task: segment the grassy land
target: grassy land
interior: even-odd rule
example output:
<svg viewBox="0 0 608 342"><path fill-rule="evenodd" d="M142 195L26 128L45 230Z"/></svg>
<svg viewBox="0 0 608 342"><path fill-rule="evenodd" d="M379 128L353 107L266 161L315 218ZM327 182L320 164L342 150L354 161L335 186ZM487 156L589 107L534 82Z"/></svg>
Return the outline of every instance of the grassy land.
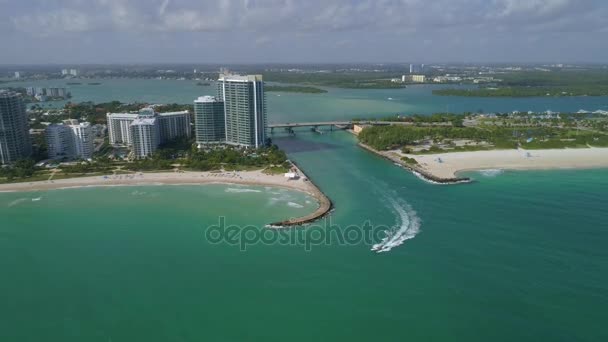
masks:
<svg viewBox="0 0 608 342"><path fill-rule="evenodd" d="M264 90L270 92L281 92L304 93L309 93L313 94L326 93L328 92L326 90L314 87L306 86L266 86L265 85Z"/></svg>
<svg viewBox="0 0 608 342"><path fill-rule="evenodd" d="M272 167L265 168L263 172L266 174L272 175L276 175L283 174L289 172L289 168L288 168L284 166L272 166Z"/></svg>

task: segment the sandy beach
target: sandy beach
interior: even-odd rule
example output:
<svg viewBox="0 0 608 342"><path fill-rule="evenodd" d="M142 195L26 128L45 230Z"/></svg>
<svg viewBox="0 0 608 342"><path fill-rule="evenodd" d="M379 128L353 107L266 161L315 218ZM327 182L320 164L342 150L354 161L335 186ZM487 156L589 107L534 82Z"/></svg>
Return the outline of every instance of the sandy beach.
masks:
<svg viewBox="0 0 608 342"><path fill-rule="evenodd" d="M575 169L598 168L608 168L608 148L584 148L580 149L518 150L503 150L445 153L422 155L407 155L395 150L389 153L416 159L422 169L439 178L455 178L459 172L465 171L491 169L522 170L547 169Z"/></svg>
<svg viewBox="0 0 608 342"><path fill-rule="evenodd" d="M185 184L209 184L218 183L252 185L266 185L283 187L306 192L310 191L310 182L306 182L302 179L296 180L288 180L281 175L267 175L260 171L243 171L239 172L223 172L219 173L209 172L175 172L141 173L73 178L34 182L28 182L5 184L0 184L0 191L38 191L76 187L99 186L140 185Z"/></svg>
<svg viewBox="0 0 608 342"><path fill-rule="evenodd" d="M22 191L29 192L86 187L121 186L154 185L216 184L257 185L279 187L304 192L315 198L318 203L318 208L312 213L305 216L271 224L272 228L280 228L299 225L315 221L328 213L332 209L331 201L298 169L300 178L296 180L288 180L283 174L275 175L267 175L260 170L252 171L200 172L175 172L141 173L73 178L47 181L0 184L0 192L9 192Z"/></svg>

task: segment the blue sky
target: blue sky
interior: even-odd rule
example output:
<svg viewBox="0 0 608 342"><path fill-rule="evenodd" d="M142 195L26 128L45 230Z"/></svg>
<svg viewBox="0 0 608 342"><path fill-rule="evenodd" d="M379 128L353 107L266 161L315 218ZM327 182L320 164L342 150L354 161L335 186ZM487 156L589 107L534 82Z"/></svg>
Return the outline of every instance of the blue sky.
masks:
<svg viewBox="0 0 608 342"><path fill-rule="evenodd" d="M608 63L608 1L604 0L0 0L0 40L3 50L0 54L0 64L29 63L224 63L418 62L422 63L445 62L552 62L557 63L580 62Z"/></svg>

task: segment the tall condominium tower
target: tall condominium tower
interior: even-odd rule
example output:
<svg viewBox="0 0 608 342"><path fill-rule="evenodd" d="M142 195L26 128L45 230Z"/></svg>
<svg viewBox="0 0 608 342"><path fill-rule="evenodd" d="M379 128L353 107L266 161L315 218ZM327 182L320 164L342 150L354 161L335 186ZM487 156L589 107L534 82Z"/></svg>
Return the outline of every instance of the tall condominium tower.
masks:
<svg viewBox="0 0 608 342"><path fill-rule="evenodd" d="M29 132L29 126L26 113L25 106L20 94L13 92L0 90L0 164L9 164L19 159L29 157L32 152L32 147Z"/></svg>
<svg viewBox="0 0 608 342"><path fill-rule="evenodd" d="M224 110L226 137L225 142L229 144L251 147L259 147L265 145L266 141L267 117L264 90L264 84L262 75L250 75L242 76L221 74L218 80L218 96L224 103Z"/></svg>
<svg viewBox="0 0 608 342"><path fill-rule="evenodd" d="M226 126L224 108L224 102L217 97L209 96L203 96L194 101L196 142L200 148L202 145L207 144L222 143L226 141Z"/></svg>
<svg viewBox="0 0 608 342"><path fill-rule="evenodd" d="M159 126L156 117L141 117L143 118L138 118L133 121L130 127L131 131L133 152L134 156L138 159L150 156L156 151L161 140Z"/></svg>
<svg viewBox="0 0 608 342"><path fill-rule="evenodd" d="M89 122L80 123L76 120L67 120L62 124L55 124L48 126L45 132L47 143L49 158L55 159L60 158L76 158L88 160L92 158L94 147L94 137L92 127Z"/></svg>

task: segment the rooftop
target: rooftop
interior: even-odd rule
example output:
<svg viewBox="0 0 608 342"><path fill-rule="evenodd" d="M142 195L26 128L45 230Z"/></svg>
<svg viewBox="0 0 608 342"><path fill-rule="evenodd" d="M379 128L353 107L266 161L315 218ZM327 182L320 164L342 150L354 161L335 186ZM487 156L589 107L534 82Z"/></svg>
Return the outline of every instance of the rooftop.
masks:
<svg viewBox="0 0 608 342"><path fill-rule="evenodd" d="M154 118L136 118L131 124L131 126L136 125L155 125L156 121L156 119Z"/></svg>
<svg viewBox="0 0 608 342"><path fill-rule="evenodd" d="M221 102L221 100L213 96L203 96L199 97L193 102L198 103L206 103Z"/></svg>
<svg viewBox="0 0 608 342"><path fill-rule="evenodd" d="M246 82L263 81L263 76L258 74L259 75L236 75L224 74L220 74L219 78L220 82L221 80L237 82Z"/></svg>

